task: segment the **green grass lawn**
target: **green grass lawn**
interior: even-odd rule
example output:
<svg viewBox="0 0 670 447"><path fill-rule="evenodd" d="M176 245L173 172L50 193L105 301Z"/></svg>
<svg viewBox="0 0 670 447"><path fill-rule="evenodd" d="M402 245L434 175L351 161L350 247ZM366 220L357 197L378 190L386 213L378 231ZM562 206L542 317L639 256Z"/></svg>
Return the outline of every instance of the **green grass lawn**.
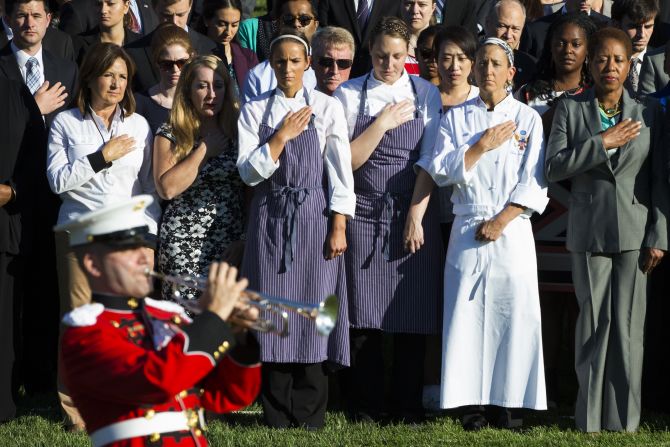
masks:
<svg viewBox="0 0 670 447"><path fill-rule="evenodd" d="M307 446L311 447L326 446L524 446L670 446L670 417L650 414L645 414L641 430L636 434L621 433L582 434L574 430L569 409L538 412L526 418L527 427L520 431L486 429L477 433L464 432L455 418L447 415L436 416L420 426L361 424L348 422L342 413L334 412L328 413L326 428L316 433L298 429L274 430L261 425L260 407L254 406L248 411L228 416L226 422L214 421L209 424L208 437L212 446ZM16 420L0 426L0 447L26 446L65 447L90 445L86 435L67 433L60 426L55 397L26 398L20 403L19 416Z"/></svg>

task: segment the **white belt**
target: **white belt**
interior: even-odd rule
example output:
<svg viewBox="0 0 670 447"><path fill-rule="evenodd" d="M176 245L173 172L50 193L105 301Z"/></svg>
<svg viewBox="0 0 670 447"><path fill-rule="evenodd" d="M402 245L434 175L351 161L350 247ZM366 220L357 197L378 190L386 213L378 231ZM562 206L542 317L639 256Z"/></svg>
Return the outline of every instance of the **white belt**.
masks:
<svg viewBox="0 0 670 447"><path fill-rule="evenodd" d="M190 430L199 423L204 429L204 420L202 408L196 413L195 411L165 412L156 413L149 417L139 417L114 423L99 429L90 435L90 438L94 447L100 447L121 440L158 434L172 432Z"/></svg>

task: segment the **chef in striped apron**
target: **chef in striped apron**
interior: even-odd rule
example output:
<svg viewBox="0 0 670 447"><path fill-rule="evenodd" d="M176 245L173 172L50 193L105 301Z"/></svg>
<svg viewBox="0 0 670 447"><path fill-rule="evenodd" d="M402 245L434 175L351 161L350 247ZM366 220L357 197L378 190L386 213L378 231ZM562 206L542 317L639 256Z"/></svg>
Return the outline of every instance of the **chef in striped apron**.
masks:
<svg viewBox="0 0 670 447"><path fill-rule="evenodd" d="M388 17L381 20L374 28L370 46L373 64L372 72L341 85L334 95L343 103L348 122L357 201L356 217L347 228L348 249L346 255L350 323L352 328L352 370L349 376L350 408L353 417L362 420L377 419L385 408L398 420L416 422L423 419L422 396L425 335L439 332L441 310L442 268L444 258L439 226L437 195L431 195L434 184L422 167L428 166L439 127L441 104L439 91L430 83L418 77L408 75L403 66L410 37L409 29L400 19ZM384 362L382 345L383 333L393 334L392 400L384 405Z"/></svg>
<svg viewBox="0 0 670 447"><path fill-rule="evenodd" d="M294 30L287 30L272 41L270 62L277 78L277 88L256 97L243 106L239 121L239 152L237 165L243 181L254 189L248 220L247 239L242 269L252 288L271 295L317 304L330 294L336 294L341 299L337 325L329 337L318 336L313 322L294 314L289 315L290 336L286 337L259 333L263 366L262 404L267 425L280 428L294 426L321 428L324 423L328 387L326 371L334 365L349 366L349 345L344 260L343 254L347 246L345 230L356 209L349 143L342 107L337 100L303 85L303 74L310 64L309 45L302 34Z"/></svg>

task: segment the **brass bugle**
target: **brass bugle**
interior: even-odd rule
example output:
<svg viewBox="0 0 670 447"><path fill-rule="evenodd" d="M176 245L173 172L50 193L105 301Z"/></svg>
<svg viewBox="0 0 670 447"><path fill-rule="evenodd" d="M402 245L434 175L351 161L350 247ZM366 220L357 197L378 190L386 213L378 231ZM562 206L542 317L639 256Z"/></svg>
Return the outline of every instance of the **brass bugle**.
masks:
<svg viewBox="0 0 670 447"><path fill-rule="evenodd" d="M253 323L251 328L261 332L272 332L284 337L289 335L288 312L292 312L315 322L317 332L321 335L328 336L336 324L339 305L337 295L329 295L324 300L317 304L304 303L271 296L257 291L247 289L242 292L242 296L248 305L256 307L260 310L270 312L279 317L282 323L280 328L271 319L261 320ZM168 275L147 269L144 271L147 276L154 277L175 285L188 287L205 292L207 278L201 277ZM174 300L195 314L202 312L198 300L188 300L181 297L177 290L174 294Z"/></svg>

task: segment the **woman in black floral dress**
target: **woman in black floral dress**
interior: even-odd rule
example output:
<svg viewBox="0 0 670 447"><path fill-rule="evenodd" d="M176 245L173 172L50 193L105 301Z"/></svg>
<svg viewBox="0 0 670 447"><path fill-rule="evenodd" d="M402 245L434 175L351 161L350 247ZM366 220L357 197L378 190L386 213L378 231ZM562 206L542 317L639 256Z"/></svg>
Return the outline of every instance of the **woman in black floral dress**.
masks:
<svg viewBox="0 0 670 447"><path fill-rule="evenodd" d="M163 273L177 275L206 276L208 267L213 261L224 260L234 264L239 264L243 244L240 240L244 224L243 201L243 184L236 169L237 147L237 121L239 105L225 65L220 59L214 56L201 56L184 66L175 94L173 105L168 122L160 127L154 142L154 177L159 196L170 201L166 207L159 232L159 246L158 267ZM197 290L179 286L180 298L193 299L200 297ZM164 284L162 290L163 299L172 299L175 290L170 284Z"/></svg>

